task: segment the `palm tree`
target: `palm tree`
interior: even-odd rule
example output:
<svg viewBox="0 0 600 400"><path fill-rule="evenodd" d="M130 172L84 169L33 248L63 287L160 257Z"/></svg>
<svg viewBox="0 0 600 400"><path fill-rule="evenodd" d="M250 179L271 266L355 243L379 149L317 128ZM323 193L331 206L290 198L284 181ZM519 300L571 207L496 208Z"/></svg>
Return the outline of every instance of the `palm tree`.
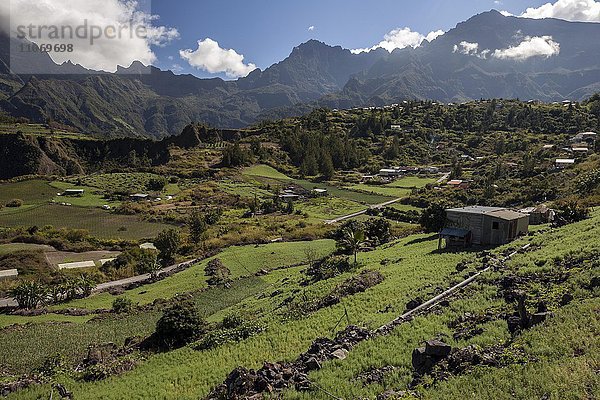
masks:
<svg viewBox="0 0 600 400"><path fill-rule="evenodd" d="M358 229L356 230L352 230L349 228L347 228L342 231L342 235L337 243L337 247L345 251L350 252L354 255L354 264L357 264L357 254L365 240L365 235L364 231Z"/></svg>

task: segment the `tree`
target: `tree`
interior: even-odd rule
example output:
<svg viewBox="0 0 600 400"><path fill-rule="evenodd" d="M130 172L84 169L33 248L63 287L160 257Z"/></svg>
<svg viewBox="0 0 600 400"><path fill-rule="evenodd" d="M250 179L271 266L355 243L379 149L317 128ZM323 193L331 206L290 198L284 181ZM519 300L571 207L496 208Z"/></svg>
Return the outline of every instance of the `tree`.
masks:
<svg viewBox="0 0 600 400"><path fill-rule="evenodd" d="M151 191L155 191L159 192L163 190L167 184L168 182L166 178L161 176L157 177L155 177L150 179L147 184L147 189Z"/></svg>
<svg viewBox="0 0 600 400"><path fill-rule="evenodd" d="M324 179L329 180L334 176L335 172L335 171L331 155L327 152L323 152L320 162L319 169L319 171Z"/></svg>
<svg viewBox="0 0 600 400"><path fill-rule="evenodd" d="M160 258L166 263L172 262L181 244L181 235L179 231L175 229L169 229L161 232L157 237L154 243L156 247L160 253Z"/></svg>
<svg viewBox="0 0 600 400"><path fill-rule="evenodd" d="M194 210L188 219L188 225L190 232L190 236L193 242L197 243L203 240L203 237L207 230L207 224L205 216L196 210Z"/></svg>
<svg viewBox="0 0 600 400"><path fill-rule="evenodd" d="M367 239L375 245L378 245L386 243L390 240L391 236L391 225L389 221L383 218L372 218L367 221L365 225L365 232Z"/></svg>
<svg viewBox="0 0 600 400"><path fill-rule="evenodd" d="M341 238L337 241L336 246L343 251L351 253L354 257L354 264L357 265L357 254L365 240L365 234L363 230L353 230L346 228L342 233Z"/></svg>
<svg viewBox="0 0 600 400"><path fill-rule="evenodd" d="M151 280L156 280L160 271L162 266L159 261L155 250L145 250L140 256L137 263L136 268L138 273L144 273L150 274Z"/></svg>
<svg viewBox="0 0 600 400"><path fill-rule="evenodd" d="M445 226L447 218L446 215L445 206L439 203L434 203L425 209L422 214L420 220L420 224L427 233L435 232L439 232Z"/></svg>
<svg viewBox="0 0 600 400"><path fill-rule="evenodd" d="M207 323L199 316L194 302L190 300L180 300L163 311L163 314L156 324L155 337L161 345L171 348L183 346L199 338L202 334L206 332Z"/></svg>

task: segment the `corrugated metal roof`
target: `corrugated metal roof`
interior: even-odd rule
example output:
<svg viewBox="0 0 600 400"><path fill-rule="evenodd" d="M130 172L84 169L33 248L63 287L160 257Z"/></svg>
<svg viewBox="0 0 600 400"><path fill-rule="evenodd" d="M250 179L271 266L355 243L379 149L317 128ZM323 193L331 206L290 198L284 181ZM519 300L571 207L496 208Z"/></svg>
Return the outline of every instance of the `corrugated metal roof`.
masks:
<svg viewBox="0 0 600 400"><path fill-rule="evenodd" d="M505 208L498 207L478 206L468 206L470 207L455 208L446 210L446 211L466 213L475 214L486 214L491 212L505 210Z"/></svg>
<svg viewBox="0 0 600 400"><path fill-rule="evenodd" d="M520 219L526 217L528 217L528 215L518 212L510 210L499 210L501 211L496 211L487 213L487 215L497 218L505 220L513 220Z"/></svg>

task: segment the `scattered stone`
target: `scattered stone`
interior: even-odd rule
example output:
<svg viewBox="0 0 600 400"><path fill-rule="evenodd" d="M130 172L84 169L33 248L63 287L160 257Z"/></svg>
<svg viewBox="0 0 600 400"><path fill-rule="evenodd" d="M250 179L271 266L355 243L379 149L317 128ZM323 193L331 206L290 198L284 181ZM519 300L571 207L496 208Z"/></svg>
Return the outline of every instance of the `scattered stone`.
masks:
<svg viewBox="0 0 600 400"><path fill-rule="evenodd" d="M396 369L392 366L386 366L384 367L371 369L364 372L358 375L357 379L361 380L365 386L370 384L377 383L381 384L386 376Z"/></svg>
<svg viewBox="0 0 600 400"><path fill-rule="evenodd" d="M540 312L536 313L531 316L531 325L534 326L539 324L543 322L548 318L553 316L553 312L549 312L545 311L547 312Z"/></svg>
<svg viewBox="0 0 600 400"><path fill-rule="evenodd" d="M257 272L256 271L256 276L264 276L269 274L268 270L262 269Z"/></svg>
<svg viewBox="0 0 600 400"><path fill-rule="evenodd" d="M348 355L349 354L348 350L341 348L334 351L332 354L333 357L340 360L344 360Z"/></svg>
<svg viewBox="0 0 600 400"><path fill-rule="evenodd" d="M406 396L406 392L404 391L388 390L383 393L377 396L375 400L385 400L400 399Z"/></svg>
<svg viewBox="0 0 600 400"><path fill-rule="evenodd" d="M565 306L572 302L574 298L572 294L568 293L565 293L562 297L560 301L560 306Z"/></svg>
<svg viewBox="0 0 600 400"><path fill-rule="evenodd" d="M54 386L57 390L59 394L62 399L71 399L72 397L72 392L68 391L65 386L64 386L61 384L55 384Z"/></svg>
<svg viewBox="0 0 600 400"><path fill-rule="evenodd" d="M319 361L314 357L311 357L304 363L306 371L309 371L320 370L322 366L321 365Z"/></svg>

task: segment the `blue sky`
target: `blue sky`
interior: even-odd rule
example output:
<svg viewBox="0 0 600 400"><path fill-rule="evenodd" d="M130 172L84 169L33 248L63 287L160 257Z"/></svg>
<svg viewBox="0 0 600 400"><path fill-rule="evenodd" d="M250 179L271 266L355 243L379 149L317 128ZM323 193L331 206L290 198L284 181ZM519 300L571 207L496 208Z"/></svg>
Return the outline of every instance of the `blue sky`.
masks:
<svg viewBox="0 0 600 400"><path fill-rule="evenodd" d="M209 38L219 43L221 48L234 50L245 57L244 62L254 64L259 68L264 69L288 56L293 47L310 39L316 39L331 45L338 45L351 49L371 47L383 40L384 35L394 29L408 27L425 35L429 32L441 29L446 31L475 14L493 9L504 10L520 15L527 7L538 7L546 1L488 0L424 0L418 1L382 0L371 1L357 0L315 0L293 1L256 0L250 1L231 0L226 2L213 0L152 0L152 13L160 16L158 24L179 29L180 37L166 46L153 48L158 60L154 64L163 69L173 69L174 64L179 73L191 73L200 77L226 77L221 73L209 73L190 66L187 61L180 57L179 49L198 49L197 41ZM308 31L309 26L314 26L314 30Z"/></svg>

